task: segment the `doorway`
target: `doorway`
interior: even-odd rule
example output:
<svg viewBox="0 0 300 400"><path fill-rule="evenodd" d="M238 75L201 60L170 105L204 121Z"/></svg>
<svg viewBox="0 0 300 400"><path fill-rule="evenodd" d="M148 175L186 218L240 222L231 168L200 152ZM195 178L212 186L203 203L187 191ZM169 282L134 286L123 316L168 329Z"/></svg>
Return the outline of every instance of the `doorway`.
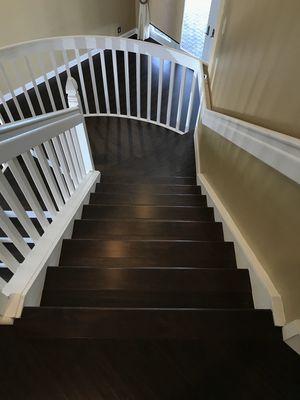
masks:
<svg viewBox="0 0 300 400"><path fill-rule="evenodd" d="M205 38L206 37L205 33L207 29L209 14L210 9L212 0L185 0L185 5L183 23L181 42L181 48L199 58L203 57L202 56L204 46Z"/></svg>
<svg viewBox="0 0 300 400"><path fill-rule="evenodd" d="M216 27L220 10L221 0L185 0L185 5L182 30L181 43L181 48L198 58L200 58L204 61L209 62L210 60L211 51L216 35Z"/></svg>

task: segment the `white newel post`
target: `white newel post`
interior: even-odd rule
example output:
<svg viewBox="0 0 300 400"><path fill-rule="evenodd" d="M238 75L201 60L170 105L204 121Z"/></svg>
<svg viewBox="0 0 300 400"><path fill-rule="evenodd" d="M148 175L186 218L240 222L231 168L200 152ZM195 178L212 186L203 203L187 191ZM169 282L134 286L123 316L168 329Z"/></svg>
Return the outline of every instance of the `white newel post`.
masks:
<svg viewBox="0 0 300 400"><path fill-rule="evenodd" d="M79 143L81 150L86 173L95 170L92 155L86 126L85 122L75 127ZM70 108L75 107L79 107L82 113L83 111L80 96L78 92L78 87L77 83L75 79L71 77L68 77L66 85L66 91L68 99L68 104Z"/></svg>

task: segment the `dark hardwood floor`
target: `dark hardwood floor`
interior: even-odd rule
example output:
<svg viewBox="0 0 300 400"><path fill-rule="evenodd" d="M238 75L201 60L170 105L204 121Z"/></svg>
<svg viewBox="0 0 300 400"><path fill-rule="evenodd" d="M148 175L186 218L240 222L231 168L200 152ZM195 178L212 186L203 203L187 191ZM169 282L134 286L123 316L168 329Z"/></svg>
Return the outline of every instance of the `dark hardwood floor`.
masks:
<svg viewBox="0 0 300 400"><path fill-rule="evenodd" d="M237 269L233 244L225 242L221 224L215 222L213 210L207 206L206 199L196 185L194 152L192 131L182 136L150 124L125 119L88 117L86 121L96 169L102 172L101 183L91 197L90 204L84 207L81 220L75 222L72 239L63 242L59 268L49 266L40 307L25 307L22 317L12 326L0 326L0 398L4 400L180 400L184 399L289 400L300 398L300 359L282 340L281 329L274 327L271 312L266 310L254 310L248 271ZM136 113L135 55L130 54L131 108ZM125 114L124 79L124 58L118 53L118 72L120 77L121 111ZM162 106L162 123L166 117L169 65L165 64ZM146 59L141 56L142 116L146 113L145 81ZM156 99L158 66L154 59L152 117L156 119ZM91 111L96 111L88 72L86 84ZM39 87L47 112L52 111L44 84ZM115 111L113 78L109 75L110 108ZM101 78L97 84L101 110L106 111ZM55 81L51 79L50 84L54 91L57 108L63 108ZM94 68L101 77L100 56L94 56ZM24 97L19 96L25 116L31 116ZM37 113L41 112L33 90L29 93ZM181 70L176 68L175 93L178 93ZM106 51L105 55L108 71L111 67L111 52ZM8 280L11 276L7 269L1 269L1 276ZM23 205L29 209L26 199L17 191ZM175 98L171 120L174 126L176 102ZM78 69L74 67L71 74L78 79ZM17 111L10 101L11 112L17 117ZM24 235L24 229L14 220L19 231ZM65 73L61 75L63 87L67 78ZM187 106L185 101L182 126ZM0 195L0 204L7 208ZM188 72L187 96L190 83ZM191 128L195 125L195 111ZM86 61L82 69L88 69Z"/></svg>
<svg viewBox="0 0 300 400"><path fill-rule="evenodd" d="M87 125L96 167L102 172L102 183L98 185L89 205L84 207L82 219L75 222L72 239L63 242L60 267L48 269L40 308L25 307L22 318L12 326L0 326L0 398L6 400L73 400L212 399L262 400L297 399L300 392L299 369L299 357L283 343L280 329L274 327L270 310L254 310L248 270L237 270L233 245L223 241L222 225L214 222L213 210L206 206L206 199L196 185L193 140L192 134L181 136L158 127L139 122L112 118L86 118Z"/></svg>
<svg viewBox="0 0 300 400"><path fill-rule="evenodd" d="M133 182L136 182L137 178L141 178L142 183L144 178L149 182L150 176L159 177L166 177L164 183L172 183L172 176L192 177L190 181L194 186L195 182L195 168L194 145L193 133L182 135L175 134L166 129L161 128L154 125L142 122L116 118L106 117L98 118L90 117L86 119L88 132L96 169L100 170L103 174L105 182L110 179L108 175L124 175L128 176L133 175Z"/></svg>

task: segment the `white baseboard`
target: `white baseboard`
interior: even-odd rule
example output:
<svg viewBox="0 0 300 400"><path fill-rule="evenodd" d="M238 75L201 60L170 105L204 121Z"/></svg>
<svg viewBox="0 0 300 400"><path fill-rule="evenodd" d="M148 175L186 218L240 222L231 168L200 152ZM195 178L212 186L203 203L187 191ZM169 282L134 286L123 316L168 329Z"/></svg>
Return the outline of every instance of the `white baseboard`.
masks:
<svg viewBox="0 0 300 400"><path fill-rule="evenodd" d="M157 28L152 25L150 25L150 38L154 40L160 44L164 46L173 48L181 51L180 44L161 31Z"/></svg>
<svg viewBox="0 0 300 400"><path fill-rule="evenodd" d="M223 223L224 237L226 241L233 241L235 250L237 263L238 268L248 269L251 282L254 304L256 309L271 309L273 314L274 324L277 326L284 326L286 322L282 299L275 286L257 258L236 224L228 212L226 208L204 174L197 173L197 183L202 186L203 192L207 197L208 205L214 208L215 220Z"/></svg>
<svg viewBox="0 0 300 400"><path fill-rule="evenodd" d="M134 35L137 35L138 31L138 30L139 29L135 28L129 31L124 33L125 34L120 35L120 37L125 38L129 38Z"/></svg>
<svg viewBox="0 0 300 400"><path fill-rule="evenodd" d="M286 343L296 352L300 355L300 320L296 320L289 323L283 327L283 338Z"/></svg>

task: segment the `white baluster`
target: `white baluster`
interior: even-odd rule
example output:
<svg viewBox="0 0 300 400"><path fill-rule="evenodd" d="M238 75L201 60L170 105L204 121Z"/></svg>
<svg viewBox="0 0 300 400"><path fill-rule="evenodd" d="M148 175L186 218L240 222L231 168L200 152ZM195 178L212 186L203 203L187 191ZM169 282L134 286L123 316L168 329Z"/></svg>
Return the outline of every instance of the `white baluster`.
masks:
<svg viewBox="0 0 300 400"><path fill-rule="evenodd" d="M98 95L96 83L95 73L94 66L93 58L91 54L91 53L90 49L88 52L89 64L90 71L92 83L92 85L94 97L96 112L98 114L100 114L99 100Z"/></svg>
<svg viewBox="0 0 300 400"><path fill-rule="evenodd" d="M48 184L51 192L54 198L56 203L59 210L64 206L64 203L60 192L57 184L55 180L48 162L43 149L41 145L34 147L34 151L35 151L41 168Z"/></svg>
<svg viewBox="0 0 300 400"><path fill-rule="evenodd" d="M71 128L70 131L72 138L76 154L79 165L81 175L83 178L86 174L85 167L81 151L80 146L75 128Z"/></svg>
<svg viewBox="0 0 300 400"><path fill-rule="evenodd" d="M61 143L59 138L57 137L56 137L52 139L53 145L56 153L63 173L65 178L69 193L70 193L71 196L74 192L75 187L71 177L63 151Z"/></svg>
<svg viewBox="0 0 300 400"><path fill-rule="evenodd" d="M65 135L68 146L75 170L78 181L80 183L83 177L83 175L80 168L79 162L75 148L71 132L69 130L65 132Z"/></svg>
<svg viewBox="0 0 300 400"><path fill-rule="evenodd" d="M150 55L148 55L148 59L147 76L147 119L150 123L151 119L151 106L152 88L152 56Z"/></svg>
<svg viewBox="0 0 300 400"><path fill-rule="evenodd" d="M161 119L161 111L162 93L163 75L164 64L164 60L162 59L160 59L159 75L158 88L157 108L157 123L160 123Z"/></svg>
<svg viewBox="0 0 300 400"><path fill-rule="evenodd" d="M166 125L169 126L170 126L171 114L173 99L174 84L175 72L175 64L173 61L171 64L171 68L169 86L168 101L167 112L167 116Z"/></svg>
<svg viewBox="0 0 300 400"><path fill-rule="evenodd" d="M118 68L117 63L116 50L112 50L112 58L113 66L114 82L115 94L115 98L117 114L120 115L121 111L120 110L120 102L119 85Z"/></svg>
<svg viewBox="0 0 300 400"><path fill-rule="evenodd" d="M21 86L27 102L29 108L32 116L36 116L36 114L32 103L27 89L25 84L22 84ZM19 82L23 81L22 80L19 75L19 72L17 68L17 64L15 63L12 64L15 72L15 75Z"/></svg>
<svg viewBox="0 0 300 400"><path fill-rule="evenodd" d="M127 116L130 116L131 114L130 94L130 83L129 66L129 62L128 58L129 56L128 51L124 51L124 59L125 77L126 96L126 102Z"/></svg>
<svg viewBox="0 0 300 400"><path fill-rule="evenodd" d="M50 213L52 219L54 218L57 213L57 211L53 202L45 185L42 177L38 169L35 161L32 156L30 152L25 152L27 153L22 154L22 157L28 170L43 201L47 209Z"/></svg>
<svg viewBox="0 0 300 400"><path fill-rule="evenodd" d="M14 225L4 212L1 206L0 207L0 226L7 236L12 242L22 255L22 256L26 257L29 253L30 252L30 248Z"/></svg>
<svg viewBox="0 0 300 400"><path fill-rule="evenodd" d="M71 177L72 178L75 189L79 186L79 181L76 173L75 168L70 151L69 147L67 142L65 133L64 133L60 135L59 134L59 138L63 149L64 154L66 158L67 164L69 168Z"/></svg>
<svg viewBox="0 0 300 400"><path fill-rule="evenodd" d="M191 90L191 94L190 94L188 110L187 117L186 121L185 132L188 132L190 128L190 124L192 115L193 108L194 106L195 92L197 81L197 76L195 71L193 71L193 77Z"/></svg>
<svg viewBox="0 0 300 400"><path fill-rule="evenodd" d="M49 161L50 159L52 169L53 171L60 190L63 197L65 203L70 198L65 181L64 180L57 158L51 143L49 142L45 142L44 145L45 150L47 154Z"/></svg>
<svg viewBox="0 0 300 400"><path fill-rule="evenodd" d="M14 119L9 108L2 92L0 90L0 99L3 105L4 109L8 116L10 122L14 122Z"/></svg>
<svg viewBox="0 0 300 400"><path fill-rule="evenodd" d="M19 267L20 266L19 262L15 259L6 247L0 242L0 257L1 261L5 264L4 266L8 268L11 272L15 273Z"/></svg>
<svg viewBox="0 0 300 400"><path fill-rule="evenodd" d="M176 129L179 130L180 128L181 119L183 103L184 94L186 79L186 74L187 68L185 67L183 67L182 75L181 80L180 90L178 108L177 112Z"/></svg>
<svg viewBox="0 0 300 400"><path fill-rule="evenodd" d="M50 58L54 72L55 72L55 76L59 91L62 104L64 109L68 108L67 107L65 98L64 93L62 87L61 80L58 71L56 62L55 55L53 51L51 51L50 54Z"/></svg>
<svg viewBox="0 0 300 400"><path fill-rule="evenodd" d="M50 86L47 74L45 65L43 60L42 57L39 57L38 60L41 70L42 71L46 87L47 92L49 97L52 108L53 111L57 111L56 105L54 100L52 92Z"/></svg>
<svg viewBox="0 0 300 400"><path fill-rule="evenodd" d="M67 53L65 49L62 50L63 59L65 66L68 78L72 77L71 76L71 73L69 63L68 57Z"/></svg>
<svg viewBox="0 0 300 400"><path fill-rule="evenodd" d="M7 162L9 168L20 188L25 196L27 201L43 229L45 230L49 224L49 222L46 217L40 204L26 176L21 167L17 158L15 158Z"/></svg>
<svg viewBox="0 0 300 400"><path fill-rule="evenodd" d="M141 92L140 87L141 83L140 72L140 55L138 52L136 55L136 93L137 99L136 97L137 105L137 117L140 118L141 116Z"/></svg>
<svg viewBox="0 0 300 400"><path fill-rule="evenodd" d="M25 62L27 66L31 79L32 83L34 87L34 90L38 100L39 105L43 114L45 114L46 113L45 108L40 95L32 69L30 62L27 56L25 56Z"/></svg>
<svg viewBox="0 0 300 400"><path fill-rule="evenodd" d="M0 61L0 69L2 73L4 79L7 85L9 91L12 97L13 101L15 105L19 115L21 119L24 119L24 115L22 111L18 101L15 95L15 93L10 82L5 70L5 69Z"/></svg>
<svg viewBox="0 0 300 400"><path fill-rule="evenodd" d="M36 228L30 219L27 215L20 201L16 195L14 191L10 185L7 179L1 171L0 174L0 183L1 193L4 198L14 212L28 234L33 240L35 242L39 241L40 235Z"/></svg>
<svg viewBox="0 0 300 400"><path fill-rule="evenodd" d="M94 165L89 141L85 122L81 123L75 127L79 144L85 168L86 173L90 172L90 171L94 170ZM80 98L78 92L78 87L76 81L72 78L68 78L66 86L66 90L68 97L68 101L69 107L79 107L82 111Z"/></svg>
<svg viewBox="0 0 300 400"><path fill-rule="evenodd" d="M111 113L110 108L109 95L108 90L107 75L105 59L104 51L100 49L101 66L103 82L104 93L105 97L106 109L106 113L109 115Z"/></svg>
<svg viewBox="0 0 300 400"><path fill-rule="evenodd" d="M79 78L81 87L82 94L84 103L85 111L86 114L89 114L89 108L87 96L86 92L85 83L84 79L82 66L80 57L79 50L75 48L75 52L78 70L79 74Z"/></svg>

